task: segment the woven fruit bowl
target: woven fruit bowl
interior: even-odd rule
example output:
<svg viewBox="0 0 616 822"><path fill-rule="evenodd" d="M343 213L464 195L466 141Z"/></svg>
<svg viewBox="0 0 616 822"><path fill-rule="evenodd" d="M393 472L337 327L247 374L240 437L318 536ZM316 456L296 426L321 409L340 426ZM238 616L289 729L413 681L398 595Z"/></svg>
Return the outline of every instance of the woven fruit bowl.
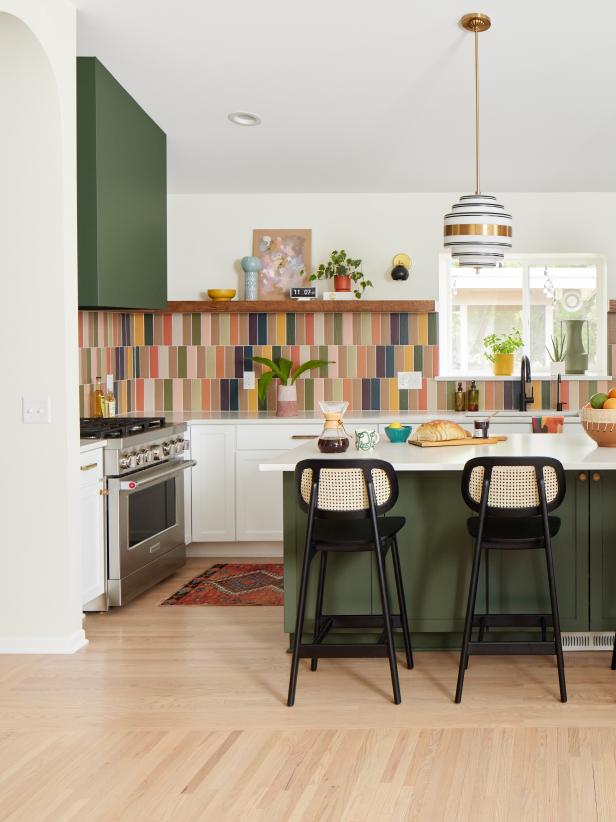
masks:
<svg viewBox="0 0 616 822"><path fill-rule="evenodd" d="M616 410L600 409L594 409L588 404L580 408L580 419L583 427L587 434L601 447L616 447Z"/></svg>

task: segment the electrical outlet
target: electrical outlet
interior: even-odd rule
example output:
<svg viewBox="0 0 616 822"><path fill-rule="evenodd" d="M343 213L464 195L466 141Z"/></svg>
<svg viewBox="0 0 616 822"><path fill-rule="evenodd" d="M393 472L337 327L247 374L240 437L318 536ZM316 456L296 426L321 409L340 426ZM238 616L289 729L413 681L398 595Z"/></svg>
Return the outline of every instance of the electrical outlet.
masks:
<svg viewBox="0 0 616 822"><path fill-rule="evenodd" d="M422 372L418 371L413 371L409 372L397 372L398 384L398 389L421 389L422 385Z"/></svg>
<svg viewBox="0 0 616 822"><path fill-rule="evenodd" d="M255 389L255 371L243 371L243 388L246 390Z"/></svg>
<svg viewBox="0 0 616 822"><path fill-rule="evenodd" d="M46 424L50 423L50 397L22 397L22 422L28 424Z"/></svg>

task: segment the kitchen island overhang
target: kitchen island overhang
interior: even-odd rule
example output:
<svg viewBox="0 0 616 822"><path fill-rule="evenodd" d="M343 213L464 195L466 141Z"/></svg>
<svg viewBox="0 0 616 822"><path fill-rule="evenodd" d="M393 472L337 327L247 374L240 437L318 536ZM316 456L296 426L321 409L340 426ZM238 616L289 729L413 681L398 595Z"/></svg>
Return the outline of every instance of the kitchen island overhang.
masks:
<svg viewBox="0 0 616 822"><path fill-rule="evenodd" d="M383 459L392 464L395 470L401 472L424 471L461 471L467 461L476 456L506 457L519 456L548 456L559 460L567 471L616 470L616 448L600 448L581 430L575 433L545 434L508 434L506 440L493 445L482 445L480 440L469 439L469 445L434 448L421 448L407 444L381 442L370 452L357 451L351 446L345 454L333 455L330 459ZM292 472L298 462L304 459L325 457L318 450L315 439L287 451L269 460L264 460L258 467L262 471Z"/></svg>
<svg viewBox="0 0 616 822"><path fill-rule="evenodd" d="M583 432L555 434L512 434L506 441L490 446L476 445L436 448L420 448L406 444L380 443L371 453L358 453L352 446L345 455L333 455L331 460L379 458L389 461L398 473L400 496L390 515L403 515L407 521L398 538L413 641L418 648L458 647L463 624L473 544L465 525L471 513L461 498L461 472L466 461L476 456L549 456L561 461L566 471L567 495L558 513L563 525L553 544L562 627L564 631L613 630L616 626L616 449L600 448ZM492 613L544 611L549 606L543 552L520 550L503 558L503 551L490 552L488 574L482 576L477 603ZM294 468L303 459L322 457L314 439L260 464L260 470L281 472L283 477L285 599L285 630L290 634L294 626L299 576L304 549L305 516L298 508L295 496ZM333 557L325 597L325 611L331 613L381 613L372 557L368 553ZM307 601L314 603L314 588Z"/></svg>

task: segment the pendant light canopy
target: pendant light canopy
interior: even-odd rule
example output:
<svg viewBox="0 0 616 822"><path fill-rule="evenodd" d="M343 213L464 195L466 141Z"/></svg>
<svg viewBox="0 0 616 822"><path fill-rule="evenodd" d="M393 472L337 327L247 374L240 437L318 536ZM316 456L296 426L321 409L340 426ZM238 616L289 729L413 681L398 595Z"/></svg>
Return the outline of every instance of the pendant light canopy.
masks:
<svg viewBox="0 0 616 822"><path fill-rule="evenodd" d="M476 182L475 193L461 196L444 219L444 247L450 249L453 258L457 260L461 267L492 268L502 264L505 252L512 247L512 217L497 200L494 195L482 194L480 188L480 155L478 34L490 28L491 22L487 15L475 12L464 16L460 22L463 28L474 33L475 55L475 148Z"/></svg>

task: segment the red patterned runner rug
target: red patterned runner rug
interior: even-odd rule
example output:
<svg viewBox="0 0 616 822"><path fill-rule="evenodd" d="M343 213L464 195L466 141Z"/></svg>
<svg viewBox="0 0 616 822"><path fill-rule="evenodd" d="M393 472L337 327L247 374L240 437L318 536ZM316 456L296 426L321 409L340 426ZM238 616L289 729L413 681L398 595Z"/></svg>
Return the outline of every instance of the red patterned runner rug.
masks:
<svg viewBox="0 0 616 822"><path fill-rule="evenodd" d="M170 597L163 601L160 605L269 605L282 606L284 602L283 581L283 564L228 564L214 565L188 582Z"/></svg>

